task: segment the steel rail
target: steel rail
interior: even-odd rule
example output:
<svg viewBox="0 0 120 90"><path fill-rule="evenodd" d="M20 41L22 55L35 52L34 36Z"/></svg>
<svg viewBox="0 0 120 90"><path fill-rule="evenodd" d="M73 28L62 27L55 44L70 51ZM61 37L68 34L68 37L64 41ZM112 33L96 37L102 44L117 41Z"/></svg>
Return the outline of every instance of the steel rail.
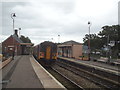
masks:
<svg viewBox="0 0 120 90"><path fill-rule="evenodd" d="M73 66L75 66L79 68L86 69L86 71L90 72L94 72L93 73L98 75L104 77L108 78L112 80L113 79L113 81L117 81L118 83L118 78L120 78L120 76L119 72L117 73L107 72L107 70L103 71L105 70L102 70L102 68L103 67L96 68L98 67L95 66L94 68L94 65L89 67L90 66L84 65L70 61L66 60L61 59L63 60L59 59L61 60L58 59L57 61L58 61L66 63L66 62ZM101 68L100 70L99 68L100 68ZM109 71L109 70L108 69L108 71ZM104 74L103 75L103 73L104 73ZM112 79L111 78L112 76Z"/></svg>
<svg viewBox="0 0 120 90"><path fill-rule="evenodd" d="M69 78L64 75L52 67L52 71L53 70L66 79L75 85L81 90L86 90L84 88L73 81Z"/></svg>
<svg viewBox="0 0 120 90"><path fill-rule="evenodd" d="M64 68L76 74L81 76L82 77L87 79L99 85L105 87L103 88L107 88L111 89L111 85L109 86L104 84L103 81L111 83L114 83L118 85L119 87L120 83L116 82L113 81L100 76L89 72L79 68L77 68L68 64L64 63L60 64L61 62L57 63L56 64L58 65L63 68ZM97 78L101 81L102 79L102 82L98 82L98 79L97 81L92 78L92 80L90 77L83 75L82 76L79 72L78 74L78 70L80 73L81 71L88 74L88 75L92 77ZM70 68L68 68L69 65ZM67 66L67 67L66 68L66 66ZM71 69L72 70L70 70L70 69ZM76 70L73 70L74 69ZM77 71L77 72L76 73L76 71Z"/></svg>

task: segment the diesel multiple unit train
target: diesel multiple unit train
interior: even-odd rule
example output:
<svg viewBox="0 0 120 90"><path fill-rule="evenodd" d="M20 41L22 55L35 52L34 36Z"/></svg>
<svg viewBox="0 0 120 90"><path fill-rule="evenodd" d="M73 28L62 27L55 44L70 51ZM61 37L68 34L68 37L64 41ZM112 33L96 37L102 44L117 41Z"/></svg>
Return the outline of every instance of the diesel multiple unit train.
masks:
<svg viewBox="0 0 120 90"><path fill-rule="evenodd" d="M45 66L50 66L54 64L57 59L57 45L55 43L47 41L45 41L41 43L35 46L34 45L33 54L34 56L38 61L39 62Z"/></svg>

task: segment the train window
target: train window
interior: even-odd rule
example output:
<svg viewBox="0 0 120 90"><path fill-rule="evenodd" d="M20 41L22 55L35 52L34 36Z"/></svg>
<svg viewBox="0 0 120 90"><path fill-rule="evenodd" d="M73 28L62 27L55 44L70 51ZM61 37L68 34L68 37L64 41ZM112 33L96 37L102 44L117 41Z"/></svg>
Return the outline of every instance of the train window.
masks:
<svg viewBox="0 0 120 90"><path fill-rule="evenodd" d="M13 50L13 48L9 48L9 50Z"/></svg>
<svg viewBox="0 0 120 90"><path fill-rule="evenodd" d="M44 53L42 52L40 52L40 56L44 56Z"/></svg>

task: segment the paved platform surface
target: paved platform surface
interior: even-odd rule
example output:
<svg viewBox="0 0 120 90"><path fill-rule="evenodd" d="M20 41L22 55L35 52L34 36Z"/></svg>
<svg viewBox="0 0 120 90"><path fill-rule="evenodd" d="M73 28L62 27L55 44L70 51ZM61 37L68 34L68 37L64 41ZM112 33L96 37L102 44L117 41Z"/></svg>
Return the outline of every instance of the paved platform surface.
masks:
<svg viewBox="0 0 120 90"><path fill-rule="evenodd" d="M35 71L38 77L42 84L45 89L51 89L49 88L54 89L66 90L66 88L56 79L44 68L32 57L31 56L30 60Z"/></svg>
<svg viewBox="0 0 120 90"><path fill-rule="evenodd" d="M12 57L9 57L7 60L3 61L1 67L0 65L0 69L4 68L7 64L9 64L10 61L11 63Z"/></svg>
<svg viewBox="0 0 120 90"><path fill-rule="evenodd" d="M2 76L3 82L3 88L43 88L43 87L36 74L35 73L30 61L30 56L26 56L28 55L24 56L19 56L15 57L15 59L10 62L7 66L3 68L2 72L3 78Z"/></svg>
<svg viewBox="0 0 120 90"><path fill-rule="evenodd" d="M87 61L75 59L62 57L60 57L58 58L65 59L76 62L82 64L86 65L97 68L97 67L101 69L115 73L120 75L120 67L115 65L111 65L106 63L95 62L91 60L92 61Z"/></svg>

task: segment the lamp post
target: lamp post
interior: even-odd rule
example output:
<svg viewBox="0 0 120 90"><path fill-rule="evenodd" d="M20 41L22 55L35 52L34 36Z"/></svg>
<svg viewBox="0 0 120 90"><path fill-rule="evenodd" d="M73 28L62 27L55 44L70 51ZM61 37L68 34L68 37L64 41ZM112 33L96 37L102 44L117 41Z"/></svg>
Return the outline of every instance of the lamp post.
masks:
<svg viewBox="0 0 120 90"><path fill-rule="evenodd" d="M19 38L20 36L20 32L21 28L19 28Z"/></svg>
<svg viewBox="0 0 120 90"><path fill-rule="evenodd" d="M13 34L14 32L14 21L15 23L14 19L16 16L14 12L13 14L12 12L11 17L13 20ZM12 58L14 61L14 54L15 50L14 39L13 40L13 52L12 56L13 54Z"/></svg>
<svg viewBox="0 0 120 90"><path fill-rule="evenodd" d="M108 43L109 47L109 54L108 58L108 62L109 64L112 58L112 47L115 46L115 41L110 41L110 43Z"/></svg>
<svg viewBox="0 0 120 90"><path fill-rule="evenodd" d="M60 43L60 35L58 35L58 43Z"/></svg>
<svg viewBox="0 0 120 90"><path fill-rule="evenodd" d="M90 46L90 29L91 23L92 22L88 21L89 28L88 26L89 31L88 29L89 35L88 42L88 46L89 54L88 52L89 61L90 59L90 51L91 53Z"/></svg>
<svg viewBox="0 0 120 90"><path fill-rule="evenodd" d="M53 42L53 38L51 38L52 43Z"/></svg>

